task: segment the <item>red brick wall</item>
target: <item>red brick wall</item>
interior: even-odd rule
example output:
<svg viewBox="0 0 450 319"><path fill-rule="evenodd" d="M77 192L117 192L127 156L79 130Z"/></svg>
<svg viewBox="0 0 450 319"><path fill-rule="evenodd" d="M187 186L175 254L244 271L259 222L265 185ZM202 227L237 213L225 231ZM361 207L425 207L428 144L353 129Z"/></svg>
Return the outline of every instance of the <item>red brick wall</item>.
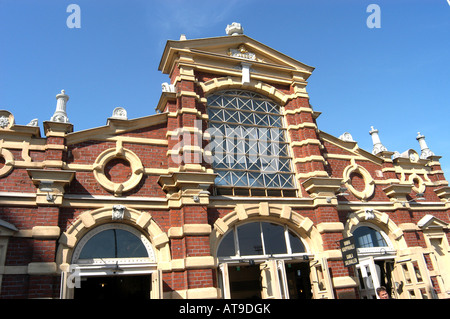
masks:
<svg viewBox="0 0 450 319"><path fill-rule="evenodd" d="M8 192L31 193L36 193L36 188L33 184L28 174L25 169L20 169L14 168L7 176L0 179L0 192Z"/></svg>

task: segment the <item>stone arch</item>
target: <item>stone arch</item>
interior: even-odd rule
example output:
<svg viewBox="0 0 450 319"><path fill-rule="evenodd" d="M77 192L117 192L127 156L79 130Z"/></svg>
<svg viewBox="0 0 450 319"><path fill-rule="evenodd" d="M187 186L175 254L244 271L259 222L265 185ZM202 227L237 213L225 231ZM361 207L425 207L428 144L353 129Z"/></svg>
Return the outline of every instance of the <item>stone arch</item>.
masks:
<svg viewBox="0 0 450 319"><path fill-rule="evenodd" d="M147 235L155 250L158 269L164 269L171 265L171 259L169 243L169 239L166 233L162 231L149 213L140 211L130 208L125 207L123 217L119 220L113 218L113 205L101 208L95 210L82 213L60 237L59 244L57 252L56 261L61 271L67 271L71 263L74 250L79 241L91 230L95 227L109 223L120 223L132 226L144 234Z"/></svg>
<svg viewBox="0 0 450 319"><path fill-rule="evenodd" d="M258 204L237 204L233 211L215 222L210 237L211 254L215 257L220 242L223 237L235 224L252 219L257 220L263 220L272 221L285 224L298 234L306 243L309 249L314 253L323 252L323 242L320 234L310 219L299 214L293 211L289 205L272 205L266 202L262 202Z"/></svg>
<svg viewBox="0 0 450 319"><path fill-rule="evenodd" d="M349 237L356 228L356 227L362 223L366 225L370 224L374 225L385 233L388 237L393 246L394 249L398 250L402 249L407 248L406 240L403 235L403 230L396 225L389 217L387 213L383 213L372 209L361 209L361 210L354 212L349 215L346 223L344 229L344 237Z"/></svg>
<svg viewBox="0 0 450 319"><path fill-rule="evenodd" d="M228 76L228 77L215 78L211 80L207 81L203 83L199 83L205 95L211 94L218 91L229 89L236 89L253 91L260 94L264 95L270 98L281 106L284 106L291 97L291 96L286 94L274 87L268 84L258 81L252 80L247 83L243 83L240 79Z"/></svg>

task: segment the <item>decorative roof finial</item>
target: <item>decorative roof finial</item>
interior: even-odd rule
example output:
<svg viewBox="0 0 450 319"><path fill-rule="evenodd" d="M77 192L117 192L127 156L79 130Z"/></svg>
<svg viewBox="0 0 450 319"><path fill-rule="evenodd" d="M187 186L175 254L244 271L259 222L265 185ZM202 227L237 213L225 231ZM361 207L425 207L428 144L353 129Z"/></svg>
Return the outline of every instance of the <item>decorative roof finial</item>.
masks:
<svg viewBox="0 0 450 319"><path fill-rule="evenodd" d="M112 118L119 119L127 120L127 112L125 108L121 107L116 107L113 111Z"/></svg>
<svg viewBox="0 0 450 319"><path fill-rule="evenodd" d="M69 123L69 120L67 116L66 109L66 104L69 99L69 96L65 94L65 90L61 90L61 93L56 95L57 103L55 112L50 121L56 122Z"/></svg>
<svg viewBox="0 0 450 319"><path fill-rule="evenodd" d="M378 134L378 130L374 129L373 125L372 127L371 125L371 131L368 133L372 136L373 146L372 154L376 155L377 154L384 151L387 151L387 149L381 142Z"/></svg>
<svg viewBox="0 0 450 319"><path fill-rule="evenodd" d="M240 35L243 34L243 28L240 23L234 22L230 25L227 25L226 29L225 30L227 34L228 35L232 35L232 36L236 35Z"/></svg>
<svg viewBox="0 0 450 319"><path fill-rule="evenodd" d="M418 132L418 136L416 138L418 141L421 148L421 153L420 158L422 159L426 159L431 156L433 156L435 155L428 147L425 140L425 136Z"/></svg>

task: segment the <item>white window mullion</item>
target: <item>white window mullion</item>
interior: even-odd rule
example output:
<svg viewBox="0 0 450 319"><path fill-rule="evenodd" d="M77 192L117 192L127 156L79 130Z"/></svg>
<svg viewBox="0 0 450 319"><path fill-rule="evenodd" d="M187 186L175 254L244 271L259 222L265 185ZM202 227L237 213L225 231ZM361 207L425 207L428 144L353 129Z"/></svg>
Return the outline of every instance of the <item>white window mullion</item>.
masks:
<svg viewBox="0 0 450 319"><path fill-rule="evenodd" d="M239 239L237 227L235 227L237 226L233 227L234 233L235 252L237 257L240 257L240 252Z"/></svg>
<svg viewBox="0 0 450 319"><path fill-rule="evenodd" d="M290 256L292 254L292 250L290 242L289 233L287 226L284 226L284 232L285 240L287 247L287 252Z"/></svg>
<svg viewBox="0 0 450 319"><path fill-rule="evenodd" d="M265 245L264 241L264 237L262 228L262 224L263 223L259 222L260 233L262 245L263 253L263 255L266 255Z"/></svg>

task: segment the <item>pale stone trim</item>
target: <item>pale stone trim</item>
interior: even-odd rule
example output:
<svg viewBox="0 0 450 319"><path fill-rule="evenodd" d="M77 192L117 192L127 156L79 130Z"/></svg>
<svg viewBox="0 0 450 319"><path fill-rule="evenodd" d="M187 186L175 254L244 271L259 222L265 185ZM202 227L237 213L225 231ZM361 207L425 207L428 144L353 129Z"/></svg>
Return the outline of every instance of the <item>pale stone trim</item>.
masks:
<svg viewBox="0 0 450 319"><path fill-rule="evenodd" d="M214 92L219 90L230 89L242 89L255 91L259 93L264 95L269 96L282 106L285 105L289 98L293 98L278 90L274 87L268 84L252 80L246 84L242 84L241 80L236 78L230 77L224 77L220 78L215 78L203 83L199 83L202 89L205 94L210 94Z"/></svg>
<svg viewBox="0 0 450 319"><path fill-rule="evenodd" d="M0 276L3 275L15 275L28 274L28 265L24 266L0 266Z"/></svg>
<svg viewBox="0 0 450 319"><path fill-rule="evenodd" d="M61 234L57 251L56 261L59 266L71 264L72 256L74 248L79 240L90 230L95 226L112 222L112 204L99 209L85 212L69 226L67 230ZM169 243L169 239L166 233L161 230L148 212L142 212L126 206L124 217L124 221L134 226L145 234L148 234L150 240L155 247L156 259L158 263L167 267L167 263L171 263L171 257Z"/></svg>
<svg viewBox="0 0 450 319"><path fill-rule="evenodd" d="M164 292L164 299L216 299L220 297L221 293L219 288L211 287L204 288L198 288L182 290L172 291L168 292Z"/></svg>
<svg viewBox="0 0 450 319"><path fill-rule="evenodd" d="M374 180L368 171L364 167L357 165L354 159L352 159L351 164L344 169L343 174L343 181L350 192L360 199L365 200L372 196L375 190L375 184ZM364 190L358 191L352 186L350 177L352 173L359 173L363 178L365 186Z"/></svg>
<svg viewBox="0 0 450 319"><path fill-rule="evenodd" d="M34 226L32 229L32 234L31 232L32 237L39 239L45 239L58 238L60 234L60 228L57 226Z"/></svg>
<svg viewBox="0 0 450 319"><path fill-rule="evenodd" d="M122 143L118 141L115 149L109 149L103 152L98 156L93 165L94 176L98 183L103 187L114 194L116 196L120 196L123 192L127 192L137 186L143 177L144 169L142 163L137 155L132 151L122 147ZM131 171L132 175L128 181L121 183L114 183L107 178L104 171L106 164L111 160L117 158L124 159L130 163Z"/></svg>
<svg viewBox="0 0 450 319"><path fill-rule="evenodd" d="M398 225L400 229L405 232L411 232L418 231L420 230L418 226L416 224L412 223L403 223Z"/></svg>
<svg viewBox="0 0 450 319"><path fill-rule="evenodd" d="M349 160L354 159L354 160L370 162L372 163L379 164L368 158L361 155L351 155L337 154L327 153L323 155L326 159L331 158L329 159L334 159Z"/></svg>
<svg viewBox="0 0 450 319"><path fill-rule="evenodd" d="M232 212L216 220L210 236L211 255L214 257L220 241L224 234L238 222L242 220L246 220L253 218L256 220L269 220L286 223L291 229L295 231L303 238L312 252L323 252L323 247L321 235L311 220L307 217L302 216L292 210L292 209L289 205L275 204L270 204L267 202L261 202L257 204L237 204Z"/></svg>
<svg viewBox="0 0 450 319"><path fill-rule="evenodd" d="M183 231L185 235L209 235L211 232L211 225L207 224L187 224L183 225Z"/></svg>
<svg viewBox="0 0 450 319"><path fill-rule="evenodd" d="M57 264L54 262L33 262L28 264L27 270L27 274L32 275L52 275L57 274Z"/></svg>
<svg viewBox="0 0 450 319"><path fill-rule="evenodd" d="M178 109L174 112L172 112L168 113L168 117L176 118L180 115L185 114L191 114L196 115L197 118L202 119L203 119L203 114L195 108L187 108L183 107L179 109Z"/></svg>
<svg viewBox="0 0 450 319"><path fill-rule="evenodd" d="M325 162L325 160L323 156L313 155L310 156L301 158L294 158L293 161L294 164L301 163L313 162L314 161Z"/></svg>
<svg viewBox="0 0 450 319"><path fill-rule="evenodd" d="M350 288L359 287L358 282L356 278L348 276L344 276L340 277L334 277L332 278L333 286L336 289Z"/></svg>
<svg viewBox="0 0 450 319"><path fill-rule="evenodd" d="M205 268L212 268L216 267L216 264L213 256L199 256L197 257L186 257L185 260L185 267L186 269Z"/></svg>
<svg viewBox="0 0 450 319"><path fill-rule="evenodd" d="M304 112L309 113L314 113L314 110L312 108L304 107L299 107L299 108L292 110L285 110L283 111L283 115L293 115Z"/></svg>
<svg viewBox="0 0 450 319"><path fill-rule="evenodd" d="M407 244L405 239L403 235L403 230L398 226L390 219L388 214L381 212L377 210L373 210L374 219L366 220L366 216L365 209L360 210L352 213L348 216L343 233L345 238L351 236L353 230L357 225L361 223L365 223L366 225L373 224L385 233L389 238L392 244L394 249L398 250L402 249L407 248Z"/></svg>
<svg viewBox="0 0 450 319"><path fill-rule="evenodd" d="M8 150L2 147L0 149L0 156L4 158L5 162L3 166L0 170L0 177L2 177L6 175L11 172L11 171L14 167L15 163L13 154Z"/></svg>
<svg viewBox="0 0 450 319"><path fill-rule="evenodd" d="M316 139L307 139L300 141L296 141L290 142L291 147L295 147L297 146L299 147L311 144L320 145L321 145L321 141Z"/></svg>
<svg viewBox="0 0 450 319"><path fill-rule="evenodd" d="M335 232L342 232L344 229L344 224L340 222L323 222L321 223L320 223L316 226L318 230L322 235L322 233Z"/></svg>
<svg viewBox="0 0 450 319"><path fill-rule="evenodd" d="M305 122L307 123L302 123L295 125L289 125L285 128L289 131L290 130L296 130L304 128L311 128L317 130L317 125L313 123Z"/></svg>
<svg viewBox="0 0 450 319"><path fill-rule="evenodd" d="M342 258L342 254L341 250L337 249L333 250L327 250L323 253L325 257L327 257L328 260L341 260Z"/></svg>
<svg viewBox="0 0 450 319"><path fill-rule="evenodd" d="M204 288L201 288L189 289L186 291L186 295L188 299L216 299L220 296L218 288L212 287L208 287Z"/></svg>
<svg viewBox="0 0 450 319"><path fill-rule="evenodd" d="M161 113L130 120L121 120L109 119L107 125L99 127L71 133L64 135L66 139L66 145L71 145L80 143L87 140L95 140L99 139L102 140L109 137L112 138L116 138L115 135L137 130L145 127L149 127L168 122L167 121L167 113ZM124 137L122 138L128 139L128 137Z"/></svg>
<svg viewBox="0 0 450 319"><path fill-rule="evenodd" d="M329 177L329 175L324 171L312 171L314 172L304 173L297 173L296 176L297 179L307 179L311 177Z"/></svg>
<svg viewBox="0 0 450 319"><path fill-rule="evenodd" d="M327 142L348 152L352 155L327 154L326 156L331 157L329 158L347 159L351 160L352 159L368 161L380 165L384 162L392 162L392 160L387 158L381 158L363 149L359 148L357 141L344 141L321 130L319 133L321 139Z"/></svg>

